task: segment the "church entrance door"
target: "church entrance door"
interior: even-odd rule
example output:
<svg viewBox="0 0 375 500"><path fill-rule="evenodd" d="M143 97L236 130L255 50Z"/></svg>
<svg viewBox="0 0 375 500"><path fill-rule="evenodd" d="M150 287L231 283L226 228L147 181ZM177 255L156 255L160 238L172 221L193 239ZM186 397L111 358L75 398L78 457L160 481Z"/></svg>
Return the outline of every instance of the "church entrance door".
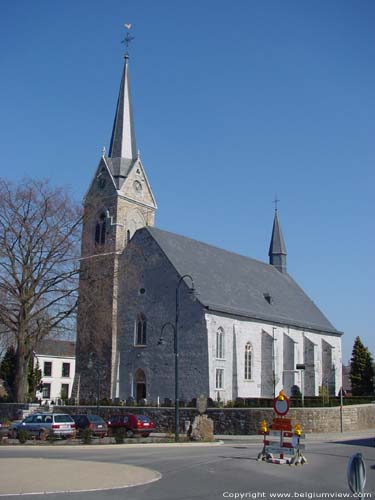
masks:
<svg viewBox="0 0 375 500"><path fill-rule="evenodd" d="M147 395L146 386L146 377L144 372L140 369L138 369L135 375L136 396L137 403L139 403L142 399L146 399L146 393Z"/></svg>

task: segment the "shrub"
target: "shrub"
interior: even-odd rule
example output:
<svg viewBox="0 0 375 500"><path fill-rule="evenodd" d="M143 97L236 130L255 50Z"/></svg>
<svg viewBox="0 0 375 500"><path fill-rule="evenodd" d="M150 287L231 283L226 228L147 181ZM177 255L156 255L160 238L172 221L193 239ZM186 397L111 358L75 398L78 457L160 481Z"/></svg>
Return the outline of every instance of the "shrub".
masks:
<svg viewBox="0 0 375 500"><path fill-rule="evenodd" d="M124 442L125 433L123 428L118 428L113 431L113 434L115 441L116 444L123 444Z"/></svg>
<svg viewBox="0 0 375 500"><path fill-rule="evenodd" d="M82 435L82 440L83 444L89 445L93 443L92 442L93 437L91 429L87 428L83 430Z"/></svg>
<svg viewBox="0 0 375 500"><path fill-rule="evenodd" d="M26 442L29 438L29 434L27 430L25 429L20 429L18 432L17 436L20 443L21 444L25 444Z"/></svg>

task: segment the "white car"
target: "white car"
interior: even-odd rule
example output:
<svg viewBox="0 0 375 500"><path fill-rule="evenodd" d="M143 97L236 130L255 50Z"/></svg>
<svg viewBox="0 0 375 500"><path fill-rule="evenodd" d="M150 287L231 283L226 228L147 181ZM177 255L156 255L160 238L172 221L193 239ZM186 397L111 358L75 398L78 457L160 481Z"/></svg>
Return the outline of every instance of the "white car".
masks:
<svg viewBox="0 0 375 500"><path fill-rule="evenodd" d="M30 436L35 436L41 439L45 438L52 434L57 437L65 438L74 436L76 431L75 427L75 423L71 416L67 414L51 413L37 413L30 415L20 422L16 422L11 425L9 432L9 436L12 438L17 438L19 430L23 429L27 430Z"/></svg>

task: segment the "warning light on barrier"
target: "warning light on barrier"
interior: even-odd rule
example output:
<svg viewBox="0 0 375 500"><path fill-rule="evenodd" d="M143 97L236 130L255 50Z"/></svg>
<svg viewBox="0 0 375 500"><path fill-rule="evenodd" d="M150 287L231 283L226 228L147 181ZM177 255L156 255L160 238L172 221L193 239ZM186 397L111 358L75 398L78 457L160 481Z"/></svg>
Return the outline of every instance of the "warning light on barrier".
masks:
<svg viewBox="0 0 375 500"><path fill-rule="evenodd" d="M300 424L296 424L294 428L294 434L299 437L301 436L302 432L301 426Z"/></svg>
<svg viewBox="0 0 375 500"><path fill-rule="evenodd" d="M283 390L282 389L279 393L278 398L280 401L284 401L286 396Z"/></svg>
<svg viewBox="0 0 375 500"><path fill-rule="evenodd" d="M261 423L261 431L262 433L266 433L268 432L268 428L267 423L264 419Z"/></svg>

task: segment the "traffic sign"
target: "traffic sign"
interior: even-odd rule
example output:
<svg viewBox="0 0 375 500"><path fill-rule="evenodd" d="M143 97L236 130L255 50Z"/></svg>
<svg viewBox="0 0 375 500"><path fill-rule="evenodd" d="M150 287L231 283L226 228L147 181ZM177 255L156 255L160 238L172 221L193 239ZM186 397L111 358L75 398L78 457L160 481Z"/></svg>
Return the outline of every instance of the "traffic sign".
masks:
<svg viewBox="0 0 375 500"><path fill-rule="evenodd" d="M274 399L273 407L275 412L280 416L284 416L288 413L290 405L289 400L285 395L281 400L280 396L279 396Z"/></svg>

